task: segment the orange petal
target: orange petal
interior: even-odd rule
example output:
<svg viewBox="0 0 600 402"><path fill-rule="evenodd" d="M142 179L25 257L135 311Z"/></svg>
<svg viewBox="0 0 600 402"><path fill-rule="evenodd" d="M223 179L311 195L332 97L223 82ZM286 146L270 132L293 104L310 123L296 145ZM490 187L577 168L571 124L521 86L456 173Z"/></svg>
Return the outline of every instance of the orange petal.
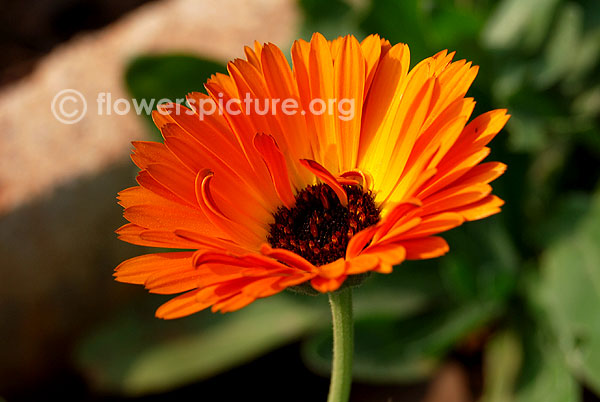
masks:
<svg viewBox="0 0 600 402"><path fill-rule="evenodd" d="M278 285L282 279L278 277L267 277L253 282L247 285L242 289L242 293L248 296L255 298L259 298L268 297L280 292L285 288Z"/></svg>
<svg viewBox="0 0 600 402"><path fill-rule="evenodd" d="M286 207L291 209L295 204L295 197L290 182L285 159L277 144L272 136L258 133L254 138L254 145L256 149L262 157L269 171L276 191L279 197Z"/></svg>
<svg viewBox="0 0 600 402"><path fill-rule="evenodd" d="M290 266L309 272L316 272L316 267L311 263L299 255L288 250L278 248L274 249L269 244L263 244L261 247L261 253L267 256L277 260Z"/></svg>
<svg viewBox="0 0 600 402"><path fill-rule="evenodd" d="M370 271L376 269L380 264L380 259L377 255L371 254L364 254L357 257L347 261L346 268L346 275L354 274L358 274Z"/></svg>
<svg viewBox="0 0 600 402"><path fill-rule="evenodd" d="M159 230L145 230L139 234L140 239L146 244L140 244L154 247L188 249L194 249L202 246L201 244L184 239L171 232Z"/></svg>
<svg viewBox="0 0 600 402"><path fill-rule="evenodd" d="M331 279L318 276L311 280L311 284L313 288L322 293L332 292L338 289L344 281L348 275L344 275L336 278L331 278Z"/></svg>
<svg viewBox="0 0 600 402"><path fill-rule="evenodd" d="M270 94L273 99L287 100L288 104L293 105L296 103L301 106L300 96L297 84L290 69L288 62L283 53L278 47L272 44L266 44L262 52L261 56L264 78ZM286 107L283 102L279 106L277 115L273 117L279 121L282 131L283 138L286 140L287 146L285 154L289 156L289 160L294 163L302 158L313 157L310 140L312 138L307 126L304 116L300 113L286 113L283 108ZM298 173L303 180L303 187L311 182L309 175L304 175L304 169L298 169Z"/></svg>
<svg viewBox="0 0 600 402"><path fill-rule="evenodd" d="M174 124L169 124L162 128L166 146L186 165L194 172L198 172L210 167L215 173L216 180L212 182L212 190L215 196L223 198L222 209L228 209L223 212L233 219L236 212L252 221L262 222L271 216L271 208L268 202L256 188L253 182L246 174L251 167L247 164L233 163L227 160L236 155L219 156L184 131L178 126ZM243 198L246 202L233 204L229 201L235 197ZM243 155L239 154L238 158L243 159ZM236 166L237 171L231 166Z"/></svg>
<svg viewBox="0 0 600 402"><path fill-rule="evenodd" d="M406 260L425 259L439 257L449 251L449 247L447 243L443 238L434 236L412 240L408 240L398 243L406 249Z"/></svg>
<svg viewBox="0 0 600 402"><path fill-rule="evenodd" d="M465 175L460 178L462 185L468 185L478 183L489 183L497 178L505 172L507 168L505 164L498 162L488 162L476 166L469 170Z"/></svg>
<svg viewBox="0 0 600 402"><path fill-rule="evenodd" d="M148 289L150 293L161 294L172 294L185 292L194 289L198 287L198 279L200 278L201 274L191 266L191 259L189 265L183 269L181 268L164 269L157 272L148 277L144 285Z"/></svg>
<svg viewBox="0 0 600 402"><path fill-rule="evenodd" d="M426 118L433 97L435 80L428 77L428 71L425 67L420 70L414 68L409 75L408 83L398 108L394 115L391 129L393 134L387 134L387 141L383 138L378 148L380 153L378 156L384 163L376 180L379 180L378 188L385 194L391 194L400 182L399 178L405 171L406 164Z"/></svg>
<svg viewBox="0 0 600 402"><path fill-rule="evenodd" d="M410 218L404 218L397 221L389 230L386 234L380 237L373 241L374 244L388 243L393 242L407 232L414 228L419 226L422 221L422 217L412 217Z"/></svg>
<svg viewBox="0 0 600 402"><path fill-rule="evenodd" d="M265 131L254 126L254 122L244 114L243 105L235 101L242 102L238 95L226 93L223 88L218 87L216 83L210 81L205 85L207 90L213 99L219 100L230 107L225 116L231 130L235 135L244 157L248 161L255 176L256 184L260 190L264 192L267 199L271 200L270 195L274 196L272 200L275 207L279 201L271 182L269 174L259 154L255 152L253 141L255 133Z"/></svg>
<svg viewBox="0 0 600 402"><path fill-rule="evenodd" d="M208 236L204 234L183 229L176 229L173 233L180 238L191 241L200 246L195 248L200 248L204 247L237 253L246 253L251 251L228 239L219 238L214 236Z"/></svg>
<svg viewBox="0 0 600 402"><path fill-rule="evenodd" d="M366 38L361 42L361 49L366 62L366 75L364 95L366 99L366 97L376 72L379 62L381 54L381 38L377 34L366 36Z"/></svg>
<svg viewBox="0 0 600 402"><path fill-rule="evenodd" d="M393 238L393 241L399 241L405 239L412 239L421 237L425 237L450 230L462 224L465 220L459 213L451 212L447 212L423 218L419 225Z"/></svg>
<svg viewBox="0 0 600 402"><path fill-rule="evenodd" d="M284 287L288 287L297 285L305 282L310 280L316 276L316 273L295 273L287 277L280 278L280 286Z"/></svg>
<svg viewBox="0 0 600 402"><path fill-rule="evenodd" d="M232 239L242 245L249 247L258 247L262 241L260 234L250 230L241 223L234 222L225 216L216 204L210 190L210 182L214 174L210 171L198 172L195 182L197 201L204 213L212 223L220 229Z"/></svg>
<svg viewBox="0 0 600 402"><path fill-rule="evenodd" d="M463 159L454 159L451 161L439 165L439 172L427 182L419 189L417 197L424 199L448 186L458 180L480 162L489 155L490 149L485 147L467 156Z"/></svg>
<svg viewBox="0 0 600 402"><path fill-rule="evenodd" d="M504 203L504 201L494 195L488 195L488 196L472 204L467 205L460 208L454 209L453 211L463 216L467 220L471 221L485 218L496 213L500 212L500 208Z"/></svg>
<svg viewBox="0 0 600 402"><path fill-rule="evenodd" d="M152 178L186 202L192 206L197 206L195 195L194 186L194 174L188 169L180 168L170 165L159 163L155 163L147 166L146 170Z"/></svg>
<svg viewBox="0 0 600 402"><path fill-rule="evenodd" d="M294 77L298 87L298 93L302 107L301 116L306 124L307 134L307 138L309 138L309 142L312 149L313 158L321 160L324 152L325 148L322 149L320 139L318 137L313 114L308 112L310 104L312 100L311 95L309 71L309 62L310 44L303 40L296 40L293 45L291 51L293 66Z"/></svg>
<svg viewBox="0 0 600 402"><path fill-rule="evenodd" d="M261 70L262 66L261 65L260 59L257 55L255 51L251 48L247 46L244 47L244 52L249 63L255 67L256 69Z"/></svg>
<svg viewBox="0 0 600 402"><path fill-rule="evenodd" d="M299 274L305 274L306 272L294 267L284 265L273 259L260 254L252 253L241 255L234 255L230 253L215 251L198 251L192 258L192 264L197 267L208 265L210 269L216 272L218 271L225 274L233 273L237 272L241 276L247 277L270 276L284 277Z"/></svg>
<svg viewBox="0 0 600 402"><path fill-rule="evenodd" d="M490 142L495 136L504 126L510 117L507 113L507 109L498 109L483 114L477 117L467 125L445 159L456 160L464 159L467 156L479 150Z"/></svg>
<svg viewBox="0 0 600 402"><path fill-rule="evenodd" d="M216 235L221 235L222 232L216 229L205 217L200 211L189 208L181 207L170 207L158 204L134 205L125 209L123 215L130 222L149 229L169 231L173 231L177 229L185 229L202 233Z"/></svg>
<svg viewBox="0 0 600 402"><path fill-rule="evenodd" d="M175 203L189 207L189 203L173 193L173 192L161 184L151 176L147 171L143 170L138 173L136 180L140 186L146 189L159 196Z"/></svg>
<svg viewBox="0 0 600 402"><path fill-rule="evenodd" d="M380 262L379 267L374 271L381 273L391 273L394 265L397 265L403 262L407 256L407 252L405 248L398 244L393 244L381 245L376 244L365 250L365 255L371 255L378 258Z"/></svg>
<svg viewBox="0 0 600 402"><path fill-rule="evenodd" d="M239 100L243 99L244 103L241 109L243 114L247 120L251 122L254 129L254 133L263 132L268 132L275 135L283 149L287 150L287 145L286 138L279 134L283 132L277 120L273 115L273 110L269 110L271 103L271 99L262 72L257 69L245 60L240 59L236 59L228 64L228 69L237 87L239 94Z"/></svg>
<svg viewBox="0 0 600 402"><path fill-rule="evenodd" d="M314 33L311 39L310 46L308 69L309 67L310 99L319 99L323 101L328 105L331 100L335 99L334 86L334 67L331 49L326 40L320 33ZM336 146L337 138L337 126L336 122L337 118L332 114L326 112L321 114L309 113L314 122L316 133L316 139L320 144L320 148L322 152L326 151L330 145ZM328 169L339 170L339 166L333 166L327 165L323 155L321 155L321 162L326 163ZM335 158L329 158L332 164L339 161L341 155L337 154Z"/></svg>
<svg viewBox="0 0 600 402"><path fill-rule="evenodd" d="M330 279L336 278L340 276L345 273L346 267L346 261L342 258L339 259L328 264L317 267L318 272L319 276Z"/></svg>
<svg viewBox="0 0 600 402"><path fill-rule="evenodd" d="M417 199L413 198L400 203L394 206L390 211L384 218L382 222L377 226L377 230L373 237L373 242L377 242L381 237L385 236L394 225L403 218L409 215L408 214L413 212L422 205L421 201Z"/></svg>
<svg viewBox="0 0 600 402"><path fill-rule="evenodd" d="M194 249L201 245L181 238L171 232L163 231L149 230L143 227L129 223L116 230L115 233L117 233L120 240L133 244L150 247L172 248L181 249Z"/></svg>
<svg viewBox="0 0 600 402"><path fill-rule="evenodd" d="M239 293L225 300L223 300L214 304L211 309L213 313L214 312L219 311L223 313L236 311L248 305L256 300L255 298L246 295L242 293Z"/></svg>
<svg viewBox="0 0 600 402"><path fill-rule="evenodd" d="M176 252L172 253L167 253L149 254L136 257L127 260L121 263L115 270L114 275L117 281L136 284L144 284L147 278L157 271L176 269L182 270L191 267L191 260L192 252Z"/></svg>
<svg viewBox="0 0 600 402"><path fill-rule="evenodd" d="M466 63L463 59L451 64L443 69L438 75L438 79L440 83L441 92L436 107L432 109L431 114L433 118L437 114L456 99L464 97L475 78L479 70L479 66L472 66L470 62Z"/></svg>
<svg viewBox="0 0 600 402"><path fill-rule="evenodd" d="M462 207L480 200L489 194L493 190L489 184L479 183L474 185L466 186L457 185L456 187L452 187L434 194L423 201L423 215L429 215Z"/></svg>
<svg viewBox="0 0 600 402"><path fill-rule="evenodd" d="M141 169L146 169L148 165L158 163L169 164L178 167L183 167L177 159L168 149L164 144L156 142L144 141L135 141L131 144L135 147L131 157L134 163Z"/></svg>
<svg viewBox="0 0 600 402"><path fill-rule="evenodd" d="M344 171L355 167L357 162L360 136L361 120L363 106L366 63L361 51L360 45L354 36L349 35L343 38L339 54L334 66L335 92L335 98L337 102L337 136L336 141L338 149L337 153L340 158L340 170Z"/></svg>
<svg viewBox="0 0 600 402"><path fill-rule="evenodd" d="M454 129L455 125L460 125L457 121L463 124L459 131L459 136L471 115L475 106L475 101L471 98L459 98L447 107L435 118L425 124L426 128L419 137L413 149L408 165L412 165L415 161L419 159L421 154L425 153L428 148L439 148L444 142L449 130ZM453 145L454 141L449 145Z"/></svg>
<svg viewBox="0 0 600 402"><path fill-rule="evenodd" d="M136 186L125 189L118 193L118 197L119 203L124 209L135 205L150 204L155 204L177 208L182 206L183 204L173 201L173 198L166 198L141 186Z"/></svg>
<svg viewBox="0 0 600 402"><path fill-rule="evenodd" d="M376 226L371 226L355 234L350 240L347 246L346 251L346 259L349 260L357 256L373 238L373 236L378 229Z"/></svg>
<svg viewBox="0 0 600 402"><path fill-rule="evenodd" d="M204 303L200 303L195 299L199 291L198 290L194 290L176 297L165 303L156 311L156 317L164 319L173 319L183 317L200 311L210 306L210 304Z"/></svg>
<svg viewBox="0 0 600 402"><path fill-rule="evenodd" d="M410 56L408 48L405 44L396 44L381 58L366 101L363 112L364 117L362 127L359 150L359 167L366 167L365 170L373 172L369 167L372 162L372 156L366 153L376 152L377 144L382 140L390 135L394 112L398 107L406 82L406 78L410 62ZM368 167L365 162L368 158Z"/></svg>

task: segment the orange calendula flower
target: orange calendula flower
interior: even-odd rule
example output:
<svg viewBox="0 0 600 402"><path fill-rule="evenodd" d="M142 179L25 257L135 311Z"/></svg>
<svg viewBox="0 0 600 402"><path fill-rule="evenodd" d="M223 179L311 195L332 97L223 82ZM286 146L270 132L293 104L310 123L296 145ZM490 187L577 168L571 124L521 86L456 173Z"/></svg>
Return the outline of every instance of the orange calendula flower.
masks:
<svg viewBox="0 0 600 402"><path fill-rule="evenodd" d="M192 93L187 96L190 107L163 104L153 115L165 143L136 142L132 158L139 168L138 185L118 194L128 223L116 231L122 240L144 246L189 250L144 255L125 261L115 271L117 281L145 285L152 293L167 294L183 293L158 308L157 317L178 318L212 306L213 311L230 312L290 287L305 286L320 292L333 292L354 276L371 272L388 273L402 261L438 257L449 251L446 241L437 234L498 212L503 201L491 194L490 182L502 174L507 166L498 162L480 163L491 151L486 146L509 119L506 110L494 110L469 121L476 101L465 96L479 69L463 60L452 62L454 54L443 51L409 69L409 47L404 44L393 45L374 34L359 42L353 35L329 41L317 33L310 42L299 40L292 45L292 69L278 46L268 44L245 48L246 59L236 59L228 64L228 74L215 74L205 85L208 94Z"/></svg>

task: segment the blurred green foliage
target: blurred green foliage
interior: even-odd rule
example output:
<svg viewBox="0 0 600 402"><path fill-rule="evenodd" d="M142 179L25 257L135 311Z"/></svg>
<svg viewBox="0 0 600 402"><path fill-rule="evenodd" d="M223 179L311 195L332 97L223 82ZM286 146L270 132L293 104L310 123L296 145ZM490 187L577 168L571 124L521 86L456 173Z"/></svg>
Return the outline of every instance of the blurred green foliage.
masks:
<svg viewBox="0 0 600 402"><path fill-rule="evenodd" d="M582 401L582 386L600 395L600 2L596 0L481 0L426 0L335 1L299 0L306 17L300 36L307 38L317 29L328 36L378 33L393 43L404 42L410 45L412 63L446 48L482 67L470 93L478 102L475 114L495 108L507 108L512 117L504 131L493 141L490 159L507 162L508 172L494 183L494 191L507 202L502 213L484 221L467 224L444 235L452 248L450 254L437 260L404 263L391 276L376 275L355 292L356 318L356 378L365 381L411 381L428 376L449 353L475 347L484 357L484 401L569 402ZM150 337L143 336L152 318L136 316L111 323L83 346L82 365L96 376L105 387L128 392L144 392L171 387L211 375L296 338L305 338L304 357L308 366L319 372L328 373L331 348L325 301L320 298L300 302L297 296L280 296L226 317L229 323L200 314L192 318L199 324L190 326L191 319L159 326ZM199 59L146 56L133 62L125 76L134 97L180 97L191 90L201 90L206 75L223 68ZM182 345L188 342L208 357L203 363L186 364L176 372L160 370L159 379L153 368L168 366L174 355L185 361ZM238 359L219 351L221 339L231 339L239 331L249 331L252 340L235 346ZM134 342L136 346L119 356L118 363L104 354L104 343ZM138 334L134 341L123 334Z"/></svg>
<svg viewBox="0 0 600 402"><path fill-rule="evenodd" d="M213 314L207 311L175 321L166 321L152 318L156 305L149 303L149 298L144 298L140 304L124 309L121 314L102 325L81 345L78 355L79 364L96 388L113 393L136 395L166 391L182 385L218 374L232 367L249 361L265 353L290 342L318 327L318 323L328 319L327 299L317 298L323 303L317 303L313 300L287 294L273 296L271 304L266 299L256 302L235 314Z"/></svg>

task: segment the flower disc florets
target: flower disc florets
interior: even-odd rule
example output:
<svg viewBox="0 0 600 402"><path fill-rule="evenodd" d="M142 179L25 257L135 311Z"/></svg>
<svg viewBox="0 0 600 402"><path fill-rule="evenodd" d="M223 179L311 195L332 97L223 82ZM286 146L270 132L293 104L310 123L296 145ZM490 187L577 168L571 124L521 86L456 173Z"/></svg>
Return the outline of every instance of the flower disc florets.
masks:
<svg viewBox="0 0 600 402"><path fill-rule="evenodd" d="M280 207L274 215L275 222L270 225L270 231L267 239L273 247L285 249L296 253L317 266L324 265L344 257L348 243L354 234L380 221L380 210L375 204L371 191L366 192L359 186L344 186L348 197L348 206L343 206L332 189L323 183L306 187L296 195L296 200L294 208Z"/></svg>

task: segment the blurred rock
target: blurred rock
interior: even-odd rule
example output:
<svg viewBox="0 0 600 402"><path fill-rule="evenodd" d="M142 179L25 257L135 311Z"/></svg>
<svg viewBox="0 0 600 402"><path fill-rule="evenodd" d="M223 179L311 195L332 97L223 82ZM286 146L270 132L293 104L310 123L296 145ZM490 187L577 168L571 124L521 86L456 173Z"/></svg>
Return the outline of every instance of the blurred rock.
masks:
<svg viewBox="0 0 600 402"><path fill-rule="evenodd" d="M243 55L242 46L256 40L273 42L287 48L297 31L298 13L292 0L170 0L146 5L105 29L77 37L50 53L29 77L4 89L0 94L0 252L3 260L0 269L0 318L2 325L0 336L0 389L15 388L43 377L65 364L72 345L84 331L140 289L114 283L111 277L112 269L123 258L139 253L141 249L119 243L112 232L124 221L114 198L117 191L134 184L134 168L128 158L131 140L146 138L146 123L135 114L103 116L97 114L96 98L99 92L111 92L113 99L127 96L123 86L123 69L129 59L141 53L168 51L192 52L223 61ZM87 113L77 124L65 125L53 118L50 106L54 95L67 87L81 92L87 102Z"/></svg>
<svg viewBox="0 0 600 402"><path fill-rule="evenodd" d="M50 51L57 45L69 39L74 35L82 31L97 29L101 28L116 20L122 15L152 0L19 0L21 1L2 1L2 12L0 16L0 24L3 33L0 37L0 51L3 56L0 60L0 86L12 82L17 78L21 78L32 72L38 60Z"/></svg>
<svg viewBox="0 0 600 402"><path fill-rule="evenodd" d="M470 391L468 375L463 367L457 363L446 363L438 372L432 381L423 402L472 402L474 399Z"/></svg>

